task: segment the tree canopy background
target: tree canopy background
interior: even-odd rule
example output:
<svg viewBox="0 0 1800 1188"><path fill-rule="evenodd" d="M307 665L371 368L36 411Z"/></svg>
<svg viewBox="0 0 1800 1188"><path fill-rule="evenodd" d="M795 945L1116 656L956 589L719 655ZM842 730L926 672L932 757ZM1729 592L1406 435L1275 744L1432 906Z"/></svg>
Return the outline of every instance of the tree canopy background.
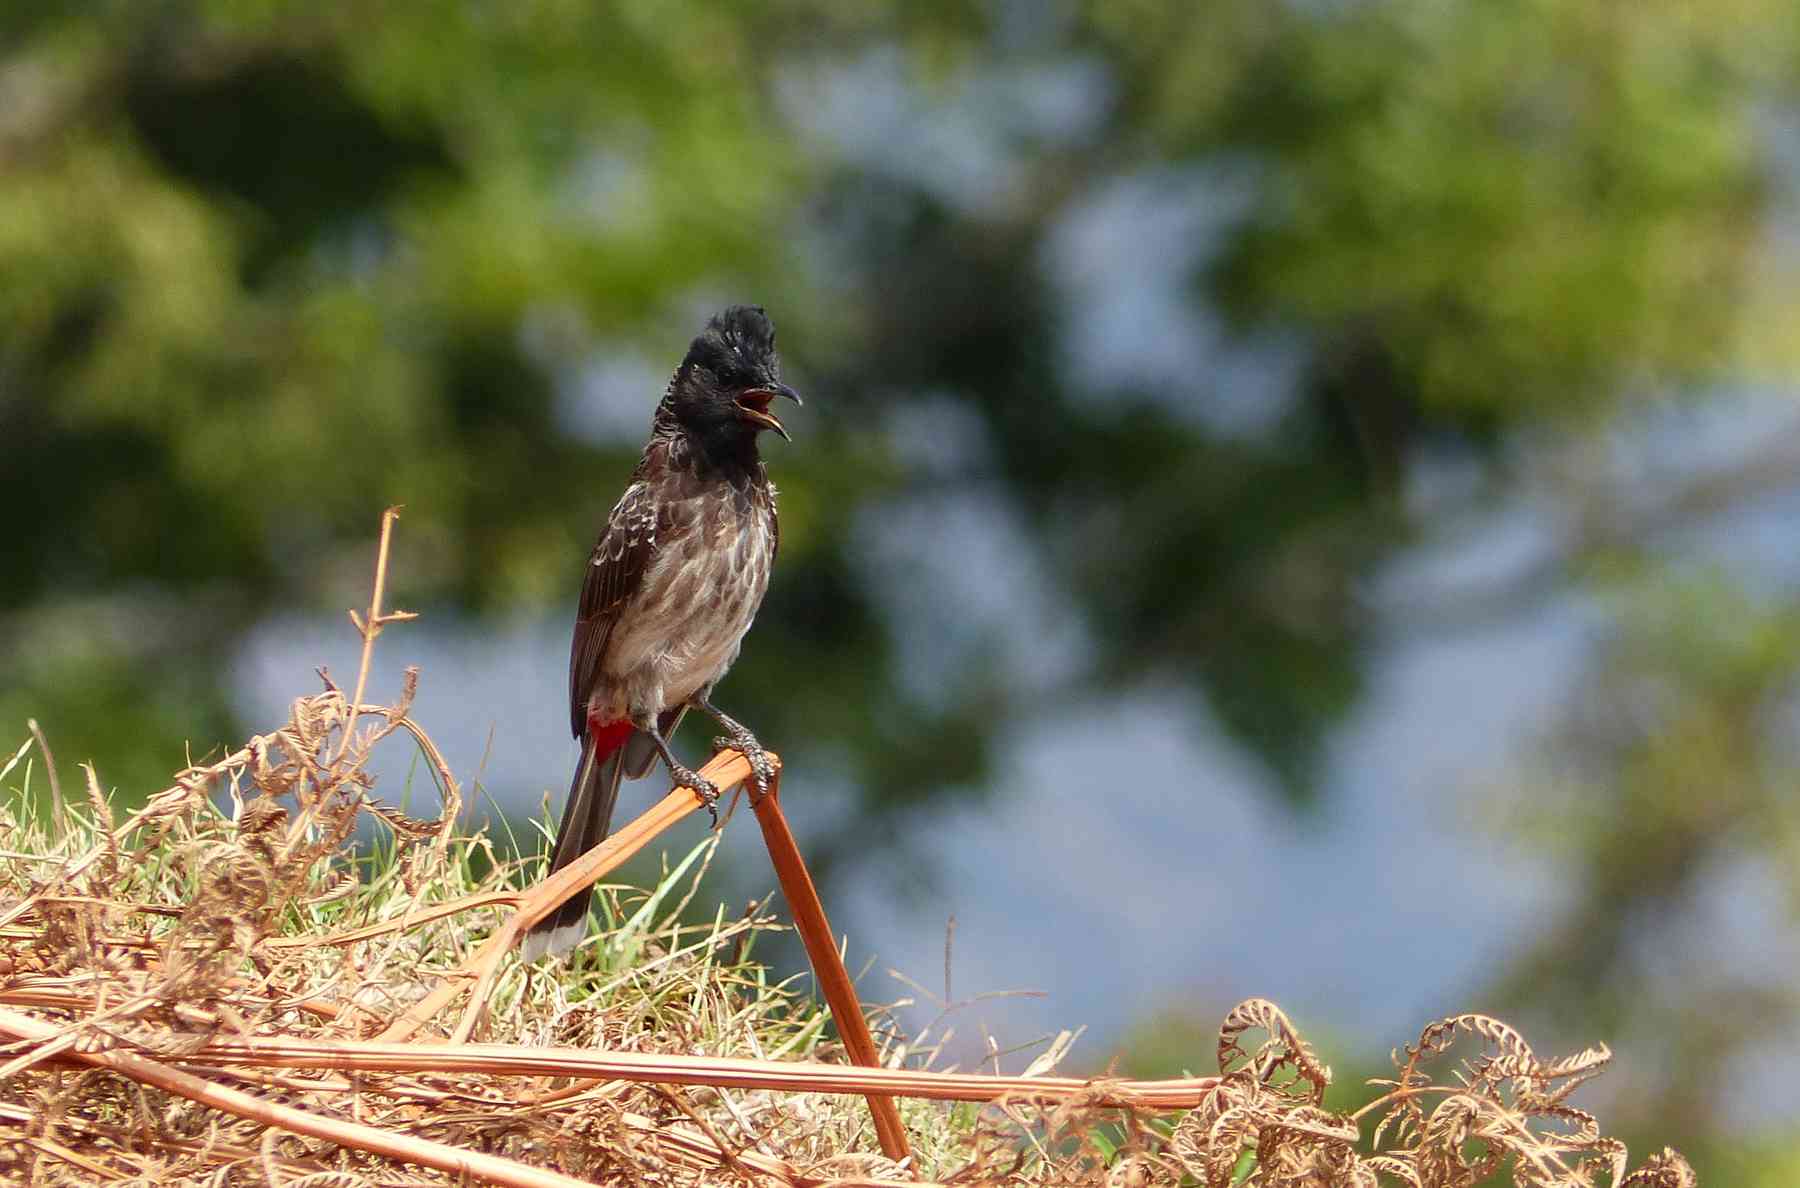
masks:
<svg viewBox="0 0 1800 1188"><path fill-rule="evenodd" d="M1493 783L1506 819L1566 881L1568 904L1486 991L1577 1036L1653 1053L1622 1096L1632 1130L1684 1146L1706 1178L1787 1184L1798 1161L1794 979L1682 939L1722 877L1767 904L1751 948L1800 960L1793 681L1800 647L1792 509L1800 425L1781 410L1793 388L1797 15L1773 0L1698 5L1529 1L1056 5L435 3L385 6L27 0L0 13L0 722L33 717L128 795L155 789L183 757L245 734L226 674L247 637L279 613L333 612L358 600L378 509L406 504L395 600L480 630L497 615L565 616L591 536L630 464L665 373L710 308L748 298L774 312L791 378L809 395L801 444L780 454L784 551L767 607L730 690L764 736L857 789L857 811L814 843L839 858L870 835L905 848L918 809L986 792L996 736L1075 698L1183 687L1296 814L1316 813L1328 740L1365 690L1377 624L1449 636L1551 598L1577 598L1597 625L1553 730ZM1524 513L1546 528L1525 562L1391 597L1395 565ZM995 532L1008 544L999 602L946 597L959 572L993 573ZM1730 450L1706 448L1693 417L1742 425Z"/></svg>

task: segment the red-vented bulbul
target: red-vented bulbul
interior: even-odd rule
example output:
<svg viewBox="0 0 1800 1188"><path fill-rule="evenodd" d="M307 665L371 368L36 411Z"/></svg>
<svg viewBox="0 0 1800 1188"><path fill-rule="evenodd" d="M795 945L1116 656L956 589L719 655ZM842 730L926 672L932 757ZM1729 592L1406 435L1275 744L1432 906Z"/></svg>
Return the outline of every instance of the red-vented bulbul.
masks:
<svg viewBox="0 0 1800 1188"><path fill-rule="evenodd" d="M765 594L779 541L774 492L758 452L758 435L765 429L789 436L768 406L774 397L801 398L780 380L773 328L761 307L733 306L711 319L690 346L654 414L651 436L627 489L612 510L587 565L570 656L571 725L583 748L555 841L551 871L569 863L607 836L622 777L644 776L660 754L677 784L693 787L710 805L717 790L674 757L667 740L690 705L715 718L727 734L717 745L739 748L752 763L755 783L767 786L769 764L752 733L710 703L711 690L732 664ZM523 947L525 959L572 950L583 936L590 893L584 889L530 930Z"/></svg>

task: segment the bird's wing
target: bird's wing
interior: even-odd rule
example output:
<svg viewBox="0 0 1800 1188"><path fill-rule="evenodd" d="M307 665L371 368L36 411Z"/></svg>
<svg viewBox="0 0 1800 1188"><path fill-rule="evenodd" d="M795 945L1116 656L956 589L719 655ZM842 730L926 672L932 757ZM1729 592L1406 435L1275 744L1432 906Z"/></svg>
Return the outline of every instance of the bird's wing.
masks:
<svg viewBox="0 0 1800 1188"><path fill-rule="evenodd" d="M587 565L572 644L570 664L570 701L572 732L579 739L586 728L587 700L597 680L610 634L623 606L637 590L657 548L658 506L651 484L638 480L627 489L611 512Z"/></svg>

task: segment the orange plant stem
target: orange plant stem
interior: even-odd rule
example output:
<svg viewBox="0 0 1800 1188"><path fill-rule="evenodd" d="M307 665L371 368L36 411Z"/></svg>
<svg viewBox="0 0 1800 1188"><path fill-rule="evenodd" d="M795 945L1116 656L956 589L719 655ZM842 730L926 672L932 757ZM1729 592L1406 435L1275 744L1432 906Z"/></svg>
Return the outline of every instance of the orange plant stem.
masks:
<svg viewBox="0 0 1800 1188"><path fill-rule="evenodd" d="M466 1042L478 1011L506 953L510 951L523 931L553 912L569 895L593 884L679 820L702 806L692 789L677 787L656 804L570 864L517 897L515 914L502 924L460 971L446 978L438 988L393 1021L377 1038L391 1043L407 1040L466 989L472 991L470 1006L452 1038ZM700 772L723 792L735 786L749 774L749 764L736 752L719 752Z"/></svg>
<svg viewBox="0 0 1800 1188"><path fill-rule="evenodd" d="M814 972L852 1061L867 1068L882 1067L851 978L846 970L818 893L779 804L779 767L769 789L753 806L773 865ZM887 1157L898 1162L910 1157L909 1143L893 1097L869 1093L867 1098L881 1148Z"/></svg>
<svg viewBox="0 0 1800 1188"><path fill-rule="evenodd" d="M1096 1108L1166 1111L1198 1107L1221 1084L1218 1076L1147 1081L1049 1076L1010 1076L897 1068L870 1068L813 1062L496 1044L400 1044L347 1040L259 1036L244 1038L218 1038L169 1062L322 1071L558 1077L720 1087L728 1089L894 1096L946 1101L991 1102L1007 1099L1044 1103L1083 1102Z"/></svg>

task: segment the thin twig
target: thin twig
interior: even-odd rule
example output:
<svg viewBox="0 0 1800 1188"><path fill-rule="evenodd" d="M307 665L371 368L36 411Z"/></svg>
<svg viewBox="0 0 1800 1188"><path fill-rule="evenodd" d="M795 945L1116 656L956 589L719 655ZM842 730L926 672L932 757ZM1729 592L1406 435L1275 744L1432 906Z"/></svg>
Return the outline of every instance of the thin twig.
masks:
<svg viewBox="0 0 1800 1188"><path fill-rule="evenodd" d="M201 1104L264 1124L356 1149L468 1177L476 1177L513 1188L587 1188L583 1181L492 1155L317 1114L261 1099L245 1092L217 1085L192 1074L129 1051L72 1052L73 1059L105 1068ZM30 1017L0 1009L0 1033L38 1042L54 1040L58 1029Z"/></svg>
<svg viewBox="0 0 1800 1188"><path fill-rule="evenodd" d="M391 622L407 621L417 617L416 613L402 611L383 613L380 606L384 595L393 523L399 518L401 508L396 505L385 509L382 516L375 576L368 615L365 622L353 609L349 613L350 620L362 636L363 642L358 674L351 699L352 713L345 725L337 756L340 760L349 748L357 714L361 708L371 666L374 643L384 626Z"/></svg>
<svg viewBox="0 0 1800 1188"><path fill-rule="evenodd" d="M270 938L263 943L270 949L335 947L360 942L480 908L517 905L527 893L516 890L500 890L479 893L412 911L400 916L346 931L318 937L304 936Z"/></svg>
<svg viewBox="0 0 1800 1188"><path fill-rule="evenodd" d="M34 738L43 758L52 799L52 818L60 829L65 821L64 806L57 769L51 749L44 734L35 718L27 718L27 727Z"/></svg>
<svg viewBox="0 0 1800 1188"><path fill-rule="evenodd" d="M943 964L944 968L944 989L943 1002L947 1004L954 1001L952 990L952 966L953 946L957 923L954 913L948 915L945 931Z"/></svg>
<svg viewBox="0 0 1800 1188"><path fill-rule="evenodd" d="M747 1167L741 1162L732 1146L710 1121L678 1089L653 1086L654 1092L695 1124L720 1151L724 1155L726 1166L747 1183L752 1182L752 1177Z"/></svg>
<svg viewBox="0 0 1800 1188"><path fill-rule="evenodd" d="M110 1182L132 1179L132 1173L123 1171L75 1151L50 1139L40 1136L28 1136L22 1140L25 1144Z"/></svg>
<svg viewBox="0 0 1800 1188"><path fill-rule="evenodd" d="M902 1096L945 1101L993 1102L1003 1100L1057 1102L1079 1099L1098 1108L1188 1109L1194 1107L1221 1082L1214 1076L1151 1081L1057 1076L1013 1076L830 1064L814 1061L790 1061L524 1045L321 1040L272 1036L220 1036L178 1059L185 1061L345 1072L448 1073L591 1078L657 1084L707 1085L724 1089Z"/></svg>

